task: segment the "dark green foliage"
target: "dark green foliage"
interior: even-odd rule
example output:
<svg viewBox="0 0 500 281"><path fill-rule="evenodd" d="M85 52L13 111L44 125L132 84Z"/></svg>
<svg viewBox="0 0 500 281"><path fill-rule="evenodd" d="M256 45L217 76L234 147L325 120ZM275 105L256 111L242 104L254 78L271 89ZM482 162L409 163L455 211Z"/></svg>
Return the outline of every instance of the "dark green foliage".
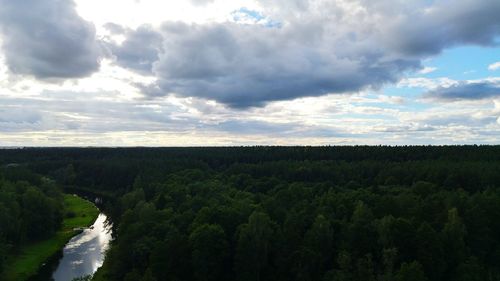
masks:
<svg viewBox="0 0 500 281"><path fill-rule="evenodd" d="M423 222L418 229L416 235L416 255L417 259L421 264L428 277L432 280L443 280L442 278L448 262L444 249L444 246L440 238L439 233L434 230L427 222Z"/></svg>
<svg viewBox="0 0 500 281"><path fill-rule="evenodd" d="M192 248L192 263L195 280L204 281L208 281L225 280L226 268L230 266L229 259L229 248L224 231L219 225L213 225L205 224L196 228L189 237Z"/></svg>
<svg viewBox="0 0 500 281"><path fill-rule="evenodd" d="M415 261L414 261L410 263L404 263L402 264L400 269L397 273L395 277L395 281L428 281L428 280L419 262Z"/></svg>
<svg viewBox="0 0 500 281"><path fill-rule="evenodd" d="M468 259L460 264L456 267L453 280L458 281L477 281L488 280L486 273L487 273L483 267L478 259L474 257L469 257Z"/></svg>
<svg viewBox="0 0 500 281"><path fill-rule="evenodd" d="M4 264L8 254L8 246L6 242L6 241L3 240L3 238L0 238L0 271L1 273L4 267Z"/></svg>
<svg viewBox="0 0 500 281"><path fill-rule="evenodd" d="M117 228L116 237L104 265L106 280L160 280L325 281L431 281L500 280L500 146L400 147L359 147L256 147L212 148L54 149L30 149L6 152L0 159L4 163L29 163L29 169L52 177L69 189L85 190L110 198L107 207ZM17 183L20 192L0 193L0 220L6 241L13 241L16 231L22 229L27 234L44 232L31 230L15 219L30 214L28 219L39 222L43 220L22 202L49 206L47 213L51 213L51 189L40 180L26 175L24 171L10 172L9 179L28 178L27 183ZM58 219L56 211L49 221ZM10 245L0 241L0 263L2 245ZM40 199L41 194L46 194L50 199ZM53 227L49 222L43 222L49 229ZM30 185L40 186L37 192Z"/></svg>
<svg viewBox="0 0 500 281"><path fill-rule="evenodd" d="M57 201L48 197L36 188L28 187L21 197L22 214L23 222L22 228L26 234L27 238L30 240L34 240L48 237L48 236L56 231L62 220L62 218Z"/></svg>
<svg viewBox="0 0 500 281"><path fill-rule="evenodd" d="M15 253L22 245L49 237L59 229L63 217L62 194L55 186L54 182L39 176L22 167L17 167L0 168L0 276L7 257Z"/></svg>
<svg viewBox="0 0 500 281"><path fill-rule="evenodd" d="M238 236L235 257L235 273L237 277L237 280L248 281L257 281L261 279L262 273L268 264L269 247L272 234L273 234L272 223L267 214L260 212L254 212L250 217L248 223L241 225Z"/></svg>

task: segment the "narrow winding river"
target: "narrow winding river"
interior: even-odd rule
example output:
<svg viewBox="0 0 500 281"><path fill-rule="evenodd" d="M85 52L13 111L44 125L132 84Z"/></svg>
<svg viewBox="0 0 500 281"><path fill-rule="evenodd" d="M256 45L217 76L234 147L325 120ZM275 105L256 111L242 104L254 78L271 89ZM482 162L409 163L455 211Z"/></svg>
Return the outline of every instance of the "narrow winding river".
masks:
<svg viewBox="0 0 500 281"><path fill-rule="evenodd" d="M107 224L107 216L101 213L95 222L91 227L86 229L80 234L72 238L66 245L63 250L63 256L52 276L55 281L66 281L71 280L76 277L80 277L94 273L103 264L105 252L108 248L111 237L111 226Z"/></svg>
<svg viewBox="0 0 500 281"><path fill-rule="evenodd" d="M34 277L29 281L47 281L51 280L60 281L70 281L75 278L93 274L104 262L105 255L112 237L112 226L107 219L106 215L101 213L92 226L86 229L81 233L73 237L66 245L62 251L61 255L50 262L39 272L38 276Z"/></svg>

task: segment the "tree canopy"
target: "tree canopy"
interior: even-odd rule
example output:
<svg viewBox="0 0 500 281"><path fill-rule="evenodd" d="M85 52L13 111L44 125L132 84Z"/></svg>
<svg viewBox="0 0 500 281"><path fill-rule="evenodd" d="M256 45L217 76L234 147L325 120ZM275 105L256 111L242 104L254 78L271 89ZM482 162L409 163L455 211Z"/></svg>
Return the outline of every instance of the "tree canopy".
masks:
<svg viewBox="0 0 500 281"><path fill-rule="evenodd" d="M361 281L408 280L423 281L500 280L500 274L500 181L500 146L428 146L380 147L361 146L357 147L276 147L81 149L73 148L8 150L0 156L1 164L17 163L26 169L52 179L67 190L94 193L107 198L106 208L115 223L116 235L102 270L106 280L240 280L249 281L282 280L313 281L348 280ZM19 176L11 175L0 183L0 221L3 227L0 242L0 257L13 242L14 232L23 229L25 239L36 239L31 235L45 231L24 228L38 220L49 230L57 225L57 200L52 199L57 193L42 180L31 177L31 183L20 181ZM42 206L48 206L46 213L36 213ZM11 223L24 216L21 224Z"/></svg>

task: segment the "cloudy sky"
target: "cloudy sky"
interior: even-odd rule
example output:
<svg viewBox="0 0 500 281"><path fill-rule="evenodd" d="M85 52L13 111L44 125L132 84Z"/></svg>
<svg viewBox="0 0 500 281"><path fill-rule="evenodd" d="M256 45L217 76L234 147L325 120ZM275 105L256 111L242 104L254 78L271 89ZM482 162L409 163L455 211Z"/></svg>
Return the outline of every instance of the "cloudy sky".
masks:
<svg viewBox="0 0 500 281"><path fill-rule="evenodd" d="M436 144L500 144L500 0L178 0L0 0L0 146L161 146L236 145Z"/></svg>

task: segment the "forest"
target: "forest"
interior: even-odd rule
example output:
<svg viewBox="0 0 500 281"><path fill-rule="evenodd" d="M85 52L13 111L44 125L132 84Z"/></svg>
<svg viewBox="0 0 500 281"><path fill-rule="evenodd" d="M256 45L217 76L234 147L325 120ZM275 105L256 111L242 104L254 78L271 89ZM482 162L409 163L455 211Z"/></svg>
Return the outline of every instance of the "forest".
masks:
<svg viewBox="0 0 500 281"><path fill-rule="evenodd" d="M500 280L500 146L347 146L343 147L245 147L181 148L35 148L0 150L0 264L17 245L49 235L57 228L63 214L60 197L63 192L86 192L98 195L105 199L104 208L114 222L115 236L103 267L94 275L94 280L172 280L221 281L225 280L370 281L435 281L440 280L467 281Z"/></svg>
<svg viewBox="0 0 500 281"><path fill-rule="evenodd" d="M64 213L61 190L56 185L53 181L35 174L25 168L19 167L15 165L8 165L0 170L0 273L3 269L8 255L18 251L20 246L49 237L57 231L62 221Z"/></svg>

